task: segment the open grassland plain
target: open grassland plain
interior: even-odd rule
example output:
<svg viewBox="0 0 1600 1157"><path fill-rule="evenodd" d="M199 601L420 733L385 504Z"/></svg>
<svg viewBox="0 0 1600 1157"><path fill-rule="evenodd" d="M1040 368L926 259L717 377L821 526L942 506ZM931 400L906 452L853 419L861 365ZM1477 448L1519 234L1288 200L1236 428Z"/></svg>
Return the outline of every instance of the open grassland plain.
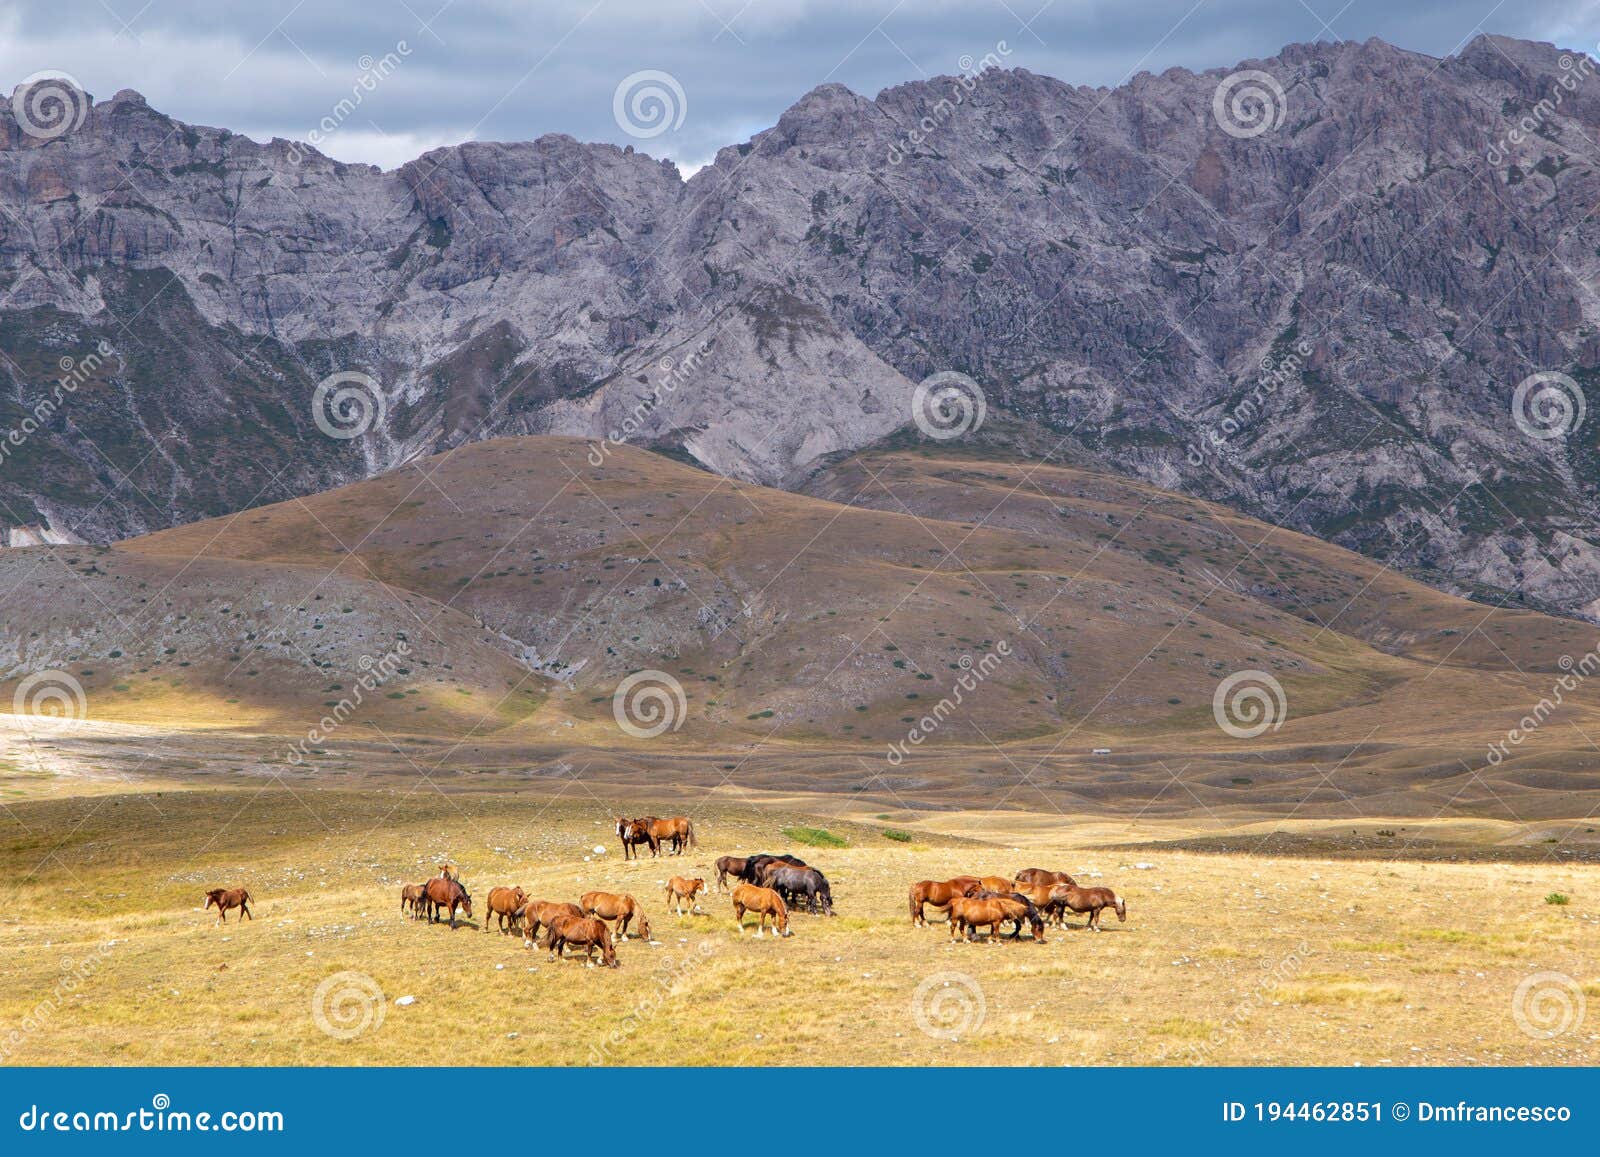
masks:
<svg viewBox="0 0 1600 1157"><path fill-rule="evenodd" d="M1004 811L909 811L848 797L790 796L730 787L651 796L589 779L511 787L263 785L234 777L213 783L88 784L85 794L18 794L0 810L0 865L11 885L0 923L0 1047L6 1064L896 1064L1592 1064L1600 1060L1600 866L1557 857L1532 830L1486 821L1279 821L1231 826ZM1127 923L1105 914L1106 932L1049 928L1045 942L952 943L940 913L912 928L907 885L969 871L1009 875L1028 865L1064 869L1125 898ZM717 855L794 851L828 874L837 916L792 915L789 939L738 934L726 895L702 895L697 915L671 916L662 893L669 875L713 878ZM652 937L619 943L620 969L590 968L484 927L487 891L496 884L519 884L538 899L574 900L589 888L629 892L643 903ZM681 857L622 861L612 815L692 813L700 843ZM426 879L442 859L456 863L477 907L456 930L401 915L400 887ZM200 910L206 888L248 887L254 921ZM1518 863L1460 862L1509 842L1535 854ZM1263 855L1273 840L1300 839L1298 847Z"/></svg>

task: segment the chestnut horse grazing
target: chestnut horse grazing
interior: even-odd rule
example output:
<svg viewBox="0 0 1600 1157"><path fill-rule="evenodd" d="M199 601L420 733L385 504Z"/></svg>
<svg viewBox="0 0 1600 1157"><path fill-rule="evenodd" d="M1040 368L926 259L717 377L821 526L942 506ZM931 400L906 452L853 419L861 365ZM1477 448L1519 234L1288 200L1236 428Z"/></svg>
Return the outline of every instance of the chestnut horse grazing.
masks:
<svg viewBox="0 0 1600 1157"><path fill-rule="evenodd" d="M680 876L672 876L666 885L666 896L669 907L680 916L684 914L683 904L687 902L689 914L693 914L697 908L696 898L705 887L705 880L701 878L690 879Z"/></svg>
<svg viewBox="0 0 1600 1157"><path fill-rule="evenodd" d="M555 917L549 928L546 944L553 960L562 955L568 944L586 949L586 960L592 963L594 948L601 948L601 964L610 967L619 967L610 931L604 921L580 916L560 915Z"/></svg>
<svg viewBox="0 0 1600 1157"><path fill-rule="evenodd" d="M1038 868L1027 868L1016 873L1014 881L1018 886L1029 887L1044 885L1053 886L1059 884L1075 885L1076 881L1069 873Z"/></svg>
<svg viewBox="0 0 1600 1157"><path fill-rule="evenodd" d="M504 933L515 931L522 911L528 901L528 896L521 887L507 887L501 886L490 889L487 898L487 906L484 927L485 932L490 931L490 917L497 917L500 929Z"/></svg>
<svg viewBox="0 0 1600 1157"><path fill-rule="evenodd" d="M1062 922L1060 906L1053 904L1052 897L1055 885L1039 884L1037 885L1018 885L1008 890L1011 894L1023 897L1035 905L1046 919L1053 918L1058 925Z"/></svg>
<svg viewBox="0 0 1600 1157"><path fill-rule="evenodd" d="M592 891L580 896L579 907L585 915L597 916L604 920L613 920L617 922L617 933L620 940L628 940L628 925L637 915L639 936L646 940L650 939L649 923L641 908L631 895Z"/></svg>
<svg viewBox="0 0 1600 1157"><path fill-rule="evenodd" d="M768 916L772 916L774 927L773 936L788 936L788 909L781 896L773 890L742 882L733 889L732 898L739 934L743 934L743 918L747 911L756 913L758 917L757 937L762 936Z"/></svg>
<svg viewBox="0 0 1600 1157"><path fill-rule="evenodd" d="M661 843L670 840L673 846L673 854L681 855L686 847L696 847L697 843L692 822L686 817L678 816L668 818L646 817L644 821L653 840L652 847L653 852L658 851Z"/></svg>
<svg viewBox="0 0 1600 1157"><path fill-rule="evenodd" d="M471 899L465 888L453 878L441 876L427 881L425 898L430 924L438 921L438 909L448 909L452 930L457 927L457 908L469 919L472 915Z"/></svg>
<svg viewBox="0 0 1600 1157"><path fill-rule="evenodd" d="M248 916L253 922L253 917L248 907L250 896L247 890L243 888L230 889L213 889L206 892L204 910L208 910L214 904L218 910L218 922L225 924L225 912L237 907L241 910L241 921Z"/></svg>
<svg viewBox="0 0 1600 1157"><path fill-rule="evenodd" d="M542 925L547 927L559 916L584 917L584 912L576 904L565 902L530 900L524 907L522 913L522 922L525 948L531 948Z"/></svg>
<svg viewBox="0 0 1600 1157"><path fill-rule="evenodd" d="M989 943L998 943L1001 924L1014 920L1017 926L1012 939L1020 936L1022 920L1030 920L1033 940L1040 943L1045 943L1043 921L1034 905L1021 896L983 893L975 897L955 897L950 906L951 940L969 938L979 927L989 927Z"/></svg>
<svg viewBox="0 0 1600 1157"><path fill-rule="evenodd" d="M403 914L409 909L413 918L420 918L423 913L426 885L422 884L407 885L402 888L401 909Z"/></svg>
<svg viewBox="0 0 1600 1157"><path fill-rule="evenodd" d="M653 856L659 852L659 844L651 834L649 822L643 819L629 819L618 816L615 820L615 831L622 844L625 859L638 859L637 845L646 844L650 846Z"/></svg>
<svg viewBox="0 0 1600 1157"><path fill-rule="evenodd" d="M747 868L748 858L724 855L715 861L715 867L717 874L716 880L719 890L726 892L728 888L727 880L729 876L740 879Z"/></svg>
<svg viewBox="0 0 1600 1157"><path fill-rule="evenodd" d="M979 889L980 883L977 877L960 876L947 881L922 880L912 885L909 894L909 907L913 926L926 926L924 905L928 903L941 910L948 909L953 898L969 895Z"/></svg>
<svg viewBox="0 0 1600 1157"><path fill-rule="evenodd" d="M1101 931L1099 921L1102 910L1108 907L1115 909L1119 922L1126 922L1126 903L1111 889L1104 887L1080 888L1074 885L1058 885L1052 890L1050 902L1064 912L1069 909L1075 913L1088 913L1087 929Z"/></svg>

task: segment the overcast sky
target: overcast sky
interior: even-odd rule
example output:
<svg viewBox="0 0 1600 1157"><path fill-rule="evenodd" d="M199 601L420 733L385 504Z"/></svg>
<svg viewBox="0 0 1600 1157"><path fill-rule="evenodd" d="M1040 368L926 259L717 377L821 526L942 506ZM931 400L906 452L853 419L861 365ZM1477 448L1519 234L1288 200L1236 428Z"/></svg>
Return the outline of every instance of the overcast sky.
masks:
<svg viewBox="0 0 1600 1157"><path fill-rule="evenodd" d="M64 73L102 100L123 88L139 89L160 110L192 123L229 127L257 138L310 139L328 155L393 167L434 146L472 139L531 139L550 131L630 145L691 169L769 125L807 90L831 80L868 95L905 80L960 72L987 55L1077 84L1115 85L1141 70L1220 67L1273 54L1287 42L1373 37L1435 55L1449 54L1479 31L1546 40L1593 53L1600 34L1600 0L837 0L252 0L0 0L0 87L5 91L38 72ZM617 101L619 83L637 73L663 74L637 80L642 102Z"/></svg>

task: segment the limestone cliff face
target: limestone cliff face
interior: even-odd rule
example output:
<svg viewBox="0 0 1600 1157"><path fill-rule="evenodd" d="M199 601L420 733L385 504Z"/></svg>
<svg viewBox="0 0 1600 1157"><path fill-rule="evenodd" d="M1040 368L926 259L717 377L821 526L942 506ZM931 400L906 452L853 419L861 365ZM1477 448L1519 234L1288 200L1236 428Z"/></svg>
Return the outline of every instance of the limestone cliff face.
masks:
<svg viewBox="0 0 1600 1157"><path fill-rule="evenodd" d="M0 104L0 427L15 428L100 341L110 349L0 468L0 523L99 541L328 487L473 438L546 431L670 446L720 473L797 486L824 456L874 442L909 424L912 384L936 370L959 370L980 382L989 404L1116 468L1330 538L1462 591L1600 617L1597 481L1600 398L1568 437L1533 438L1512 419L1516 387L1538 371L1562 372L1557 393L1593 386L1598 327L1600 81L1591 62L1544 45L1483 37L1443 61L1379 43L1290 46L1275 58L1199 74L1176 69L1107 91L1006 69L898 86L869 99L826 85L691 178L639 153L560 137L436 150L390 174L170 120L130 92L93 105L76 131L41 142ZM326 437L312 409L317 382L349 369L368 375L383 395L370 429L356 439ZM1266 131L1235 121L1218 87L1241 69L1265 75Z"/></svg>

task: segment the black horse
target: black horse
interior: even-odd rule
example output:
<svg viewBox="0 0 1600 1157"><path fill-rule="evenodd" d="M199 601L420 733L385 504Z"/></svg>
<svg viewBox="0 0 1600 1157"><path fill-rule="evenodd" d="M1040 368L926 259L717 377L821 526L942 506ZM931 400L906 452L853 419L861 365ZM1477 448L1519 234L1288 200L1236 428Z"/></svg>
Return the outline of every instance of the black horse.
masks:
<svg viewBox="0 0 1600 1157"><path fill-rule="evenodd" d="M807 866L798 867L772 863L763 877L763 885L779 892L791 906L797 907L800 898L805 897L807 911L815 915L820 909L823 914L833 915L831 889L825 876L817 869Z"/></svg>
<svg viewBox="0 0 1600 1157"><path fill-rule="evenodd" d="M737 874L742 881L754 884L761 884L761 877L767 866L775 862L797 867L806 867L805 863L798 858L787 854L781 856L764 853L760 853L746 858L744 869Z"/></svg>

